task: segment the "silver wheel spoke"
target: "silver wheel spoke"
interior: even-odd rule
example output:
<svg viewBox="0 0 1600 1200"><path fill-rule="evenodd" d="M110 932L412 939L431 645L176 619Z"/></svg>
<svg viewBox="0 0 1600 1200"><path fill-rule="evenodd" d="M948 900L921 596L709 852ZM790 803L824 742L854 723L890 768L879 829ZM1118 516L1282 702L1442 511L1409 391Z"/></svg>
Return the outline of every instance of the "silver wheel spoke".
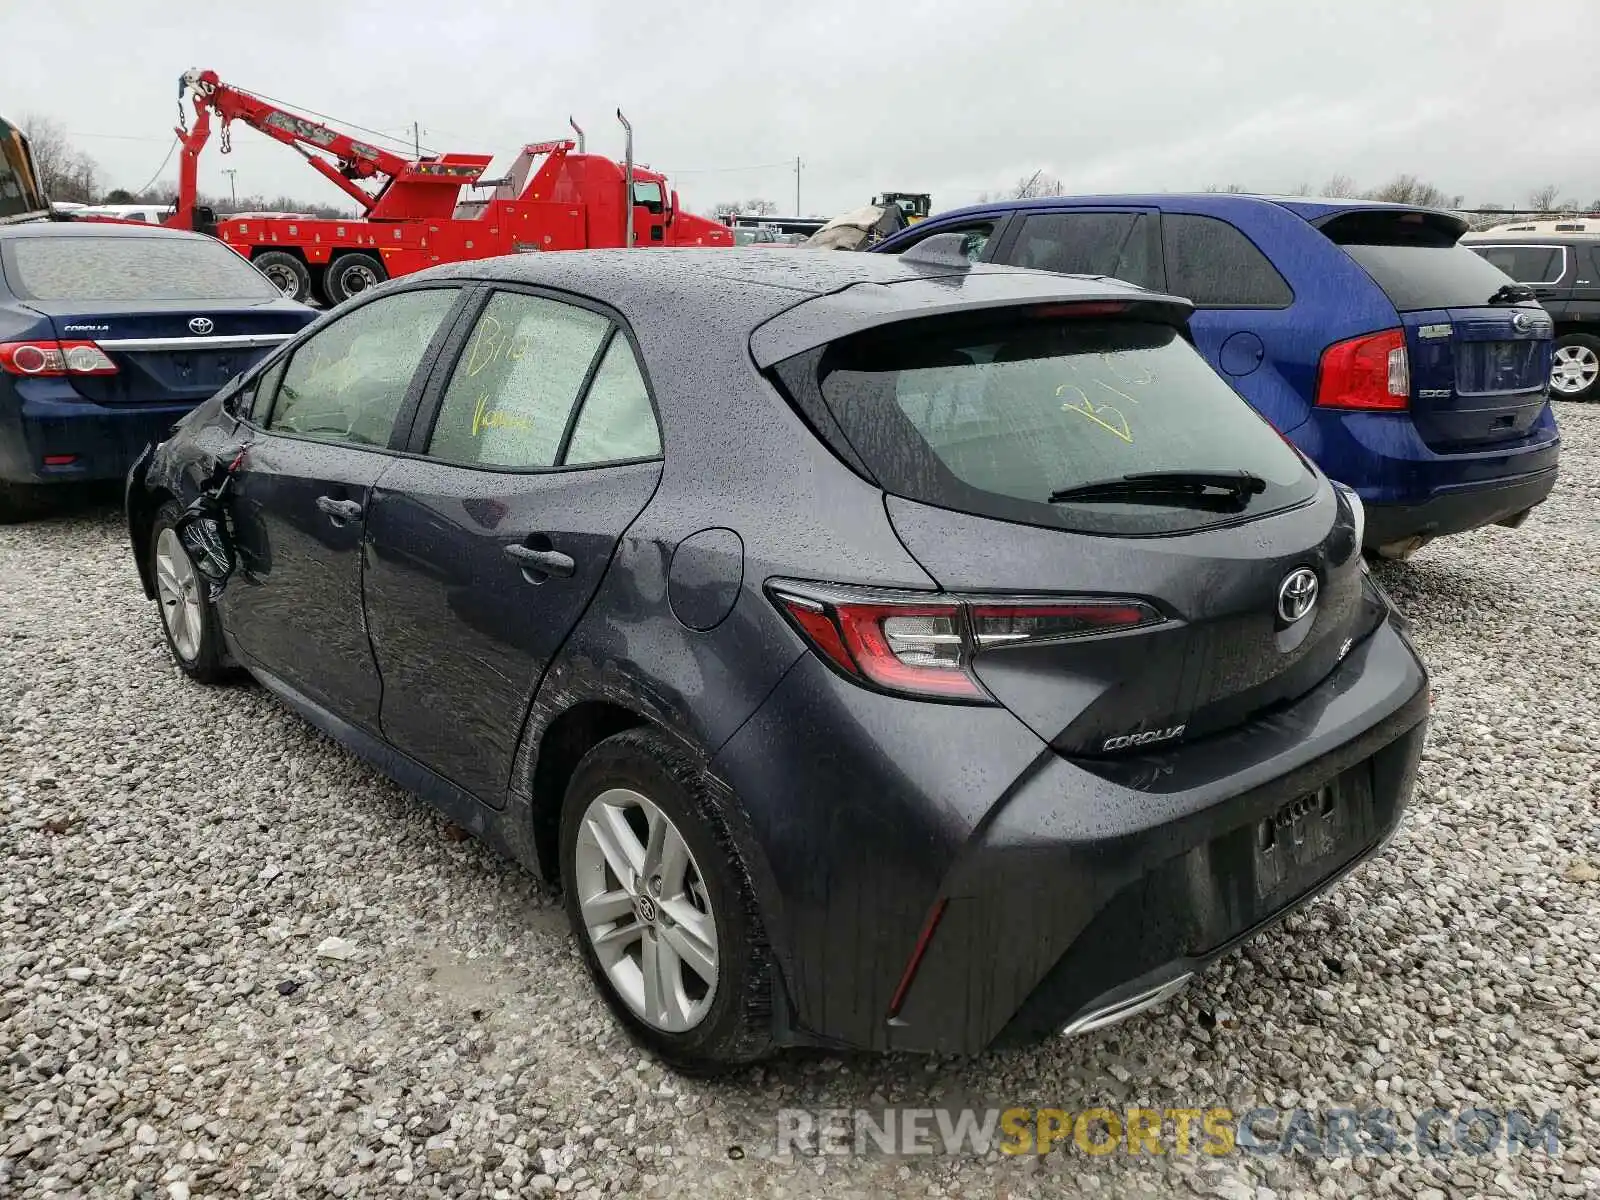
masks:
<svg viewBox="0 0 1600 1200"><path fill-rule="evenodd" d="M622 962L629 947L643 938L645 927L632 921L598 933L590 927L591 942L597 955L609 971Z"/></svg>
<svg viewBox="0 0 1600 1200"><path fill-rule="evenodd" d="M709 986L714 985L717 977L715 934L714 927L707 915L696 910L685 901L673 901L662 905L672 923L663 925L663 937L686 966Z"/></svg>
<svg viewBox="0 0 1600 1200"><path fill-rule="evenodd" d="M682 993L681 962L676 952L660 936L647 936L642 943L641 967L644 981L644 998L645 1016L660 1027L671 1029L684 1027L686 1012L686 998Z"/></svg>
<svg viewBox="0 0 1600 1200"><path fill-rule="evenodd" d="M633 899L630 893L624 890L613 890L592 895L586 898L580 898L580 909L586 923L592 931L633 916Z"/></svg>
<svg viewBox="0 0 1600 1200"><path fill-rule="evenodd" d="M620 809L609 805L600 805L591 809L586 824L607 863L621 884L631 887L635 877L641 872L646 852Z"/></svg>
<svg viewBox="0 0 1600 1200"><path fill-rule="evenodd" d="M155 571L162 616L175 650L180 658L187 662L193 661L199 653L203 632L204 617L199 578L176 533L170 528L162 531L157 543L155 561Z"/></svg>

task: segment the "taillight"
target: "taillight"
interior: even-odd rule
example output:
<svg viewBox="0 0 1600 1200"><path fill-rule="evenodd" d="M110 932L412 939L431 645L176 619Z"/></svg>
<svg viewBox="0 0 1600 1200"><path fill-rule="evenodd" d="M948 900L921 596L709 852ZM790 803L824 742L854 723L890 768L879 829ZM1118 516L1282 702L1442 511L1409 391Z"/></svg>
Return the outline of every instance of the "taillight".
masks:
<svg viewBox="0 0 1600 1200"><path fill-rule="evenodd" d="M93 341L70 341L40 340L34 341L0 343L0 368L12 375L35 377L55 377L73 375L108 375L117 373L118 367Z"/></svg>
<svg viewBox="0 0 1600 1200"><path fill-rule="evenodd" d="M978 703L994 702L971 670L977 654L1010 646L1088 636L1159 623L1165 619L1153 608L1139 601L965 598L914 593L889 593L778 581L769 588L776 603L824 660L853 681L893 694Z"/></svg>
<svg viewBox="0 0 1600 1200"><path fill-rule="evenodd" d="M1335 343L1324 350L1320 364L1316 402L1319 407L1373 411L1394 411L1407 409L1410 398L1409 362L1403 329L1392 329Z"/></svg>

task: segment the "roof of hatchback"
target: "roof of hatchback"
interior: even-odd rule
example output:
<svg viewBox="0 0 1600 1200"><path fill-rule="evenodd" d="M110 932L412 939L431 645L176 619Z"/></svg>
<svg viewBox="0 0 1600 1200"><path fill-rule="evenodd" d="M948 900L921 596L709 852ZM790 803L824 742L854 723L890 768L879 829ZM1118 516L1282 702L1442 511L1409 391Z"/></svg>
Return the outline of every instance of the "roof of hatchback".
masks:
<svg viewBox="0 0 1600 1200"><path fill-rule="evenodd" d="M722 331L745 335L777 314L825 296L836 297L826 327L839 330L845 308L855 313L856 328L919 315L1022 303L1112 299L1145 300L1189 310L1188 302L1157 295L1114 279L1066 275L1001 266L913 262L899 256L828 250L729 247L638 250L617 249L525 254L442 265L410 278L465 278L548 287L611 303L635 325L670 325L675 338L704 327L699 319L714 320Z"/></svg>

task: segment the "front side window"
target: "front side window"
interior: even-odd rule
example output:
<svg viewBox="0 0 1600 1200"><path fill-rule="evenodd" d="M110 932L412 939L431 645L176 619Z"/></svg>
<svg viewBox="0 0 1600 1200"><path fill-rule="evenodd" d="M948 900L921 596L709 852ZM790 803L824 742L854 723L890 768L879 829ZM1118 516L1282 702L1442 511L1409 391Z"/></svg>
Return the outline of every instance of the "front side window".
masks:
<svg viewBox="0 0 1600 1200"><path fill-rule="evenodd" d="M1220 219L1192 214L1167 214L1161 219L1168 292L1189 298L1199 307L1244 307L1277 308L1286 307L1293 302L1293 291L1265 255L1239 229Z"/></svg>
<svg viewBox="0 0 1600 1200"><path fill-rule="evenodd" d="M1010 256L1014 265L1053 272L1107 276L1152 289L1160 288L1154 219L1144 214L1129 212L1072 212L1039 214L1026 218Z"/></svg>
<svg viewBox="0 0 1600 1200"><path fill-rule="evenodd" d="M487 304L456 364L442 399L427 451L430 456L461 465L522 470L556 466L571 413L610 332L611 321L590 310L536 296L501 291Z"/></svg>
<svg viewBox="0 0 1600 1200"><path fill-rule="evenodd" d="M1499 269L1515 281L1526 284L1554 284L1565 275L1565 258L1563 248L1556 246L1522 245L1471 245L1471 249L1486 261Z"/></svg>
<svg viewBox="0 0 1600 1200"><path fill-rule="evenodd" d="M659 182L651 181L647 182L635 182L634 187L634 201L636 205L647 206L653 213L662 211L664 204L662 188Z"/></svg>
<svg viewBox="0 0 1600 1200"><path fill-rule="evenodd" d="M1274 430L1225 384L1173 326L1132 320L1038 318L959 323L910 322L843 340L829 347L816 366L821 394L854 451L888 491L911 499L972 513L1096 533L1153 534L1180 532L1279 510L1311 497L1316 479ZM1150 472L1250 473L1264 485L1242 505L1191 504L1156 495L1123 501L1054 499L1062 491Z"/></svg>
<svg viewBox="0 0 1600 1200"><path fill-rule="evenodd" d="M276 432L366 446L388 446L398 414L412 380L444 318L457 300L456 288L433 288L392 294L363 305L312 336L292 353L276 390L266 427ZM274 378L270 370L262 382Z"/></svg>

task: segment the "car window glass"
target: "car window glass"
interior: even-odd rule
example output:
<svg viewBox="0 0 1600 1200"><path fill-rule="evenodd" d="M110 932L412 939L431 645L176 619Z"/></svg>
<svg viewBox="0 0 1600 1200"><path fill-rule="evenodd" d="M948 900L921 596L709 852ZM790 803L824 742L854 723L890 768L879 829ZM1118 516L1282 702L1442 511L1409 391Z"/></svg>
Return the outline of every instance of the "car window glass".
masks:
<svg viewBox="0 0 1600 1200"><path fill-rule="evenodd" d="M1564 273L1564 259L1560 247L1528 245L1473 246L1472 248L1484 259L1518 282L1529 284L1547 284L1557 282Z"/></svg>
<svg viewBox="0 0 1600 1200"><path fill-rule="evenodd" d="M1162 222L1168 292L1186 297L1201 307L1285 307L1293 301L1292 290L1264 254L1240 231L1224 220L1191 214L1166 214Z"/></svg>
<svg viewBox="0 0 1600 1200"><path fill-rule="evenodd" d="M1154 223L1147 215L1123 212L1043 213L1027 217L1011 253L1013 265L1057 272L1108 276L1146 287L1160 287L1155 275L1155 257L1151 243Z"/></svg>
<svg viewBox="0 0 1600 1200"><path fill-rule="evenodd" d="M1254 472L1266 485L1254 509L1261 513L1299 502L1314 491L1317 481L1279 435L1223 382L1175 328L1155 323L1049 319L1033 321L996 319L969 326L910 323L841 340L826 351L818 368L821 393L844 435L887 491L926 503L999 518L1104 533L1170 533L1234 519L1226 513L1206 513L1186 505L1052 503L1057 490L1151 471Z"/></svg>
<svg viewBox="0 0 1600 1200"><path fill-rule="evenodd" d="M248 404L242 402L239 408L240 413L258 423L265 423L289 360L288 356L284 356L263 372L249 390Z"/></svg>
<svg viewBox="0 0 1600 1200"><path fill-rule="evenodd" d="M295 351L283 374L268 424L273 431L360 445L387 446L396 417L412 379L438 327L457 298L457 290L436 288L392 294L361 306L313 336Z"/></svg>
<svg viewBox="0 0 1600 1200"><path fill-rule="evenodd" d="M22 300L97 302L165 300L274 299L280 294L248 261L222 243L206 237L133 231L112 235L39 236L8 240L4 249L6 275L14 293Z"/></svg>
<svg viewBox="0 0 1600 1200"><path fill-rule="evenodd" d="M531 469L554 466L573 405L611 324L608 319L592 311L539 297L504 292L496 294L486 307L455 366L430 437L428 454L446 461L477 466Z"/></svg>
<svg viewBox="0 0 1600 1200"><path fill-rule="evenodd" d="M1600 284L1600 246L1596 246L1589 249L1589 273L1586 282Z"/></svg>
<svg viewBox="0 0 1600 1200"><path fill-rule="evenodd" d="M646 386L629 341L619 333L613 337L585 397L565 460L568 466L653 457L661 453L660 433Z"/></svg>

